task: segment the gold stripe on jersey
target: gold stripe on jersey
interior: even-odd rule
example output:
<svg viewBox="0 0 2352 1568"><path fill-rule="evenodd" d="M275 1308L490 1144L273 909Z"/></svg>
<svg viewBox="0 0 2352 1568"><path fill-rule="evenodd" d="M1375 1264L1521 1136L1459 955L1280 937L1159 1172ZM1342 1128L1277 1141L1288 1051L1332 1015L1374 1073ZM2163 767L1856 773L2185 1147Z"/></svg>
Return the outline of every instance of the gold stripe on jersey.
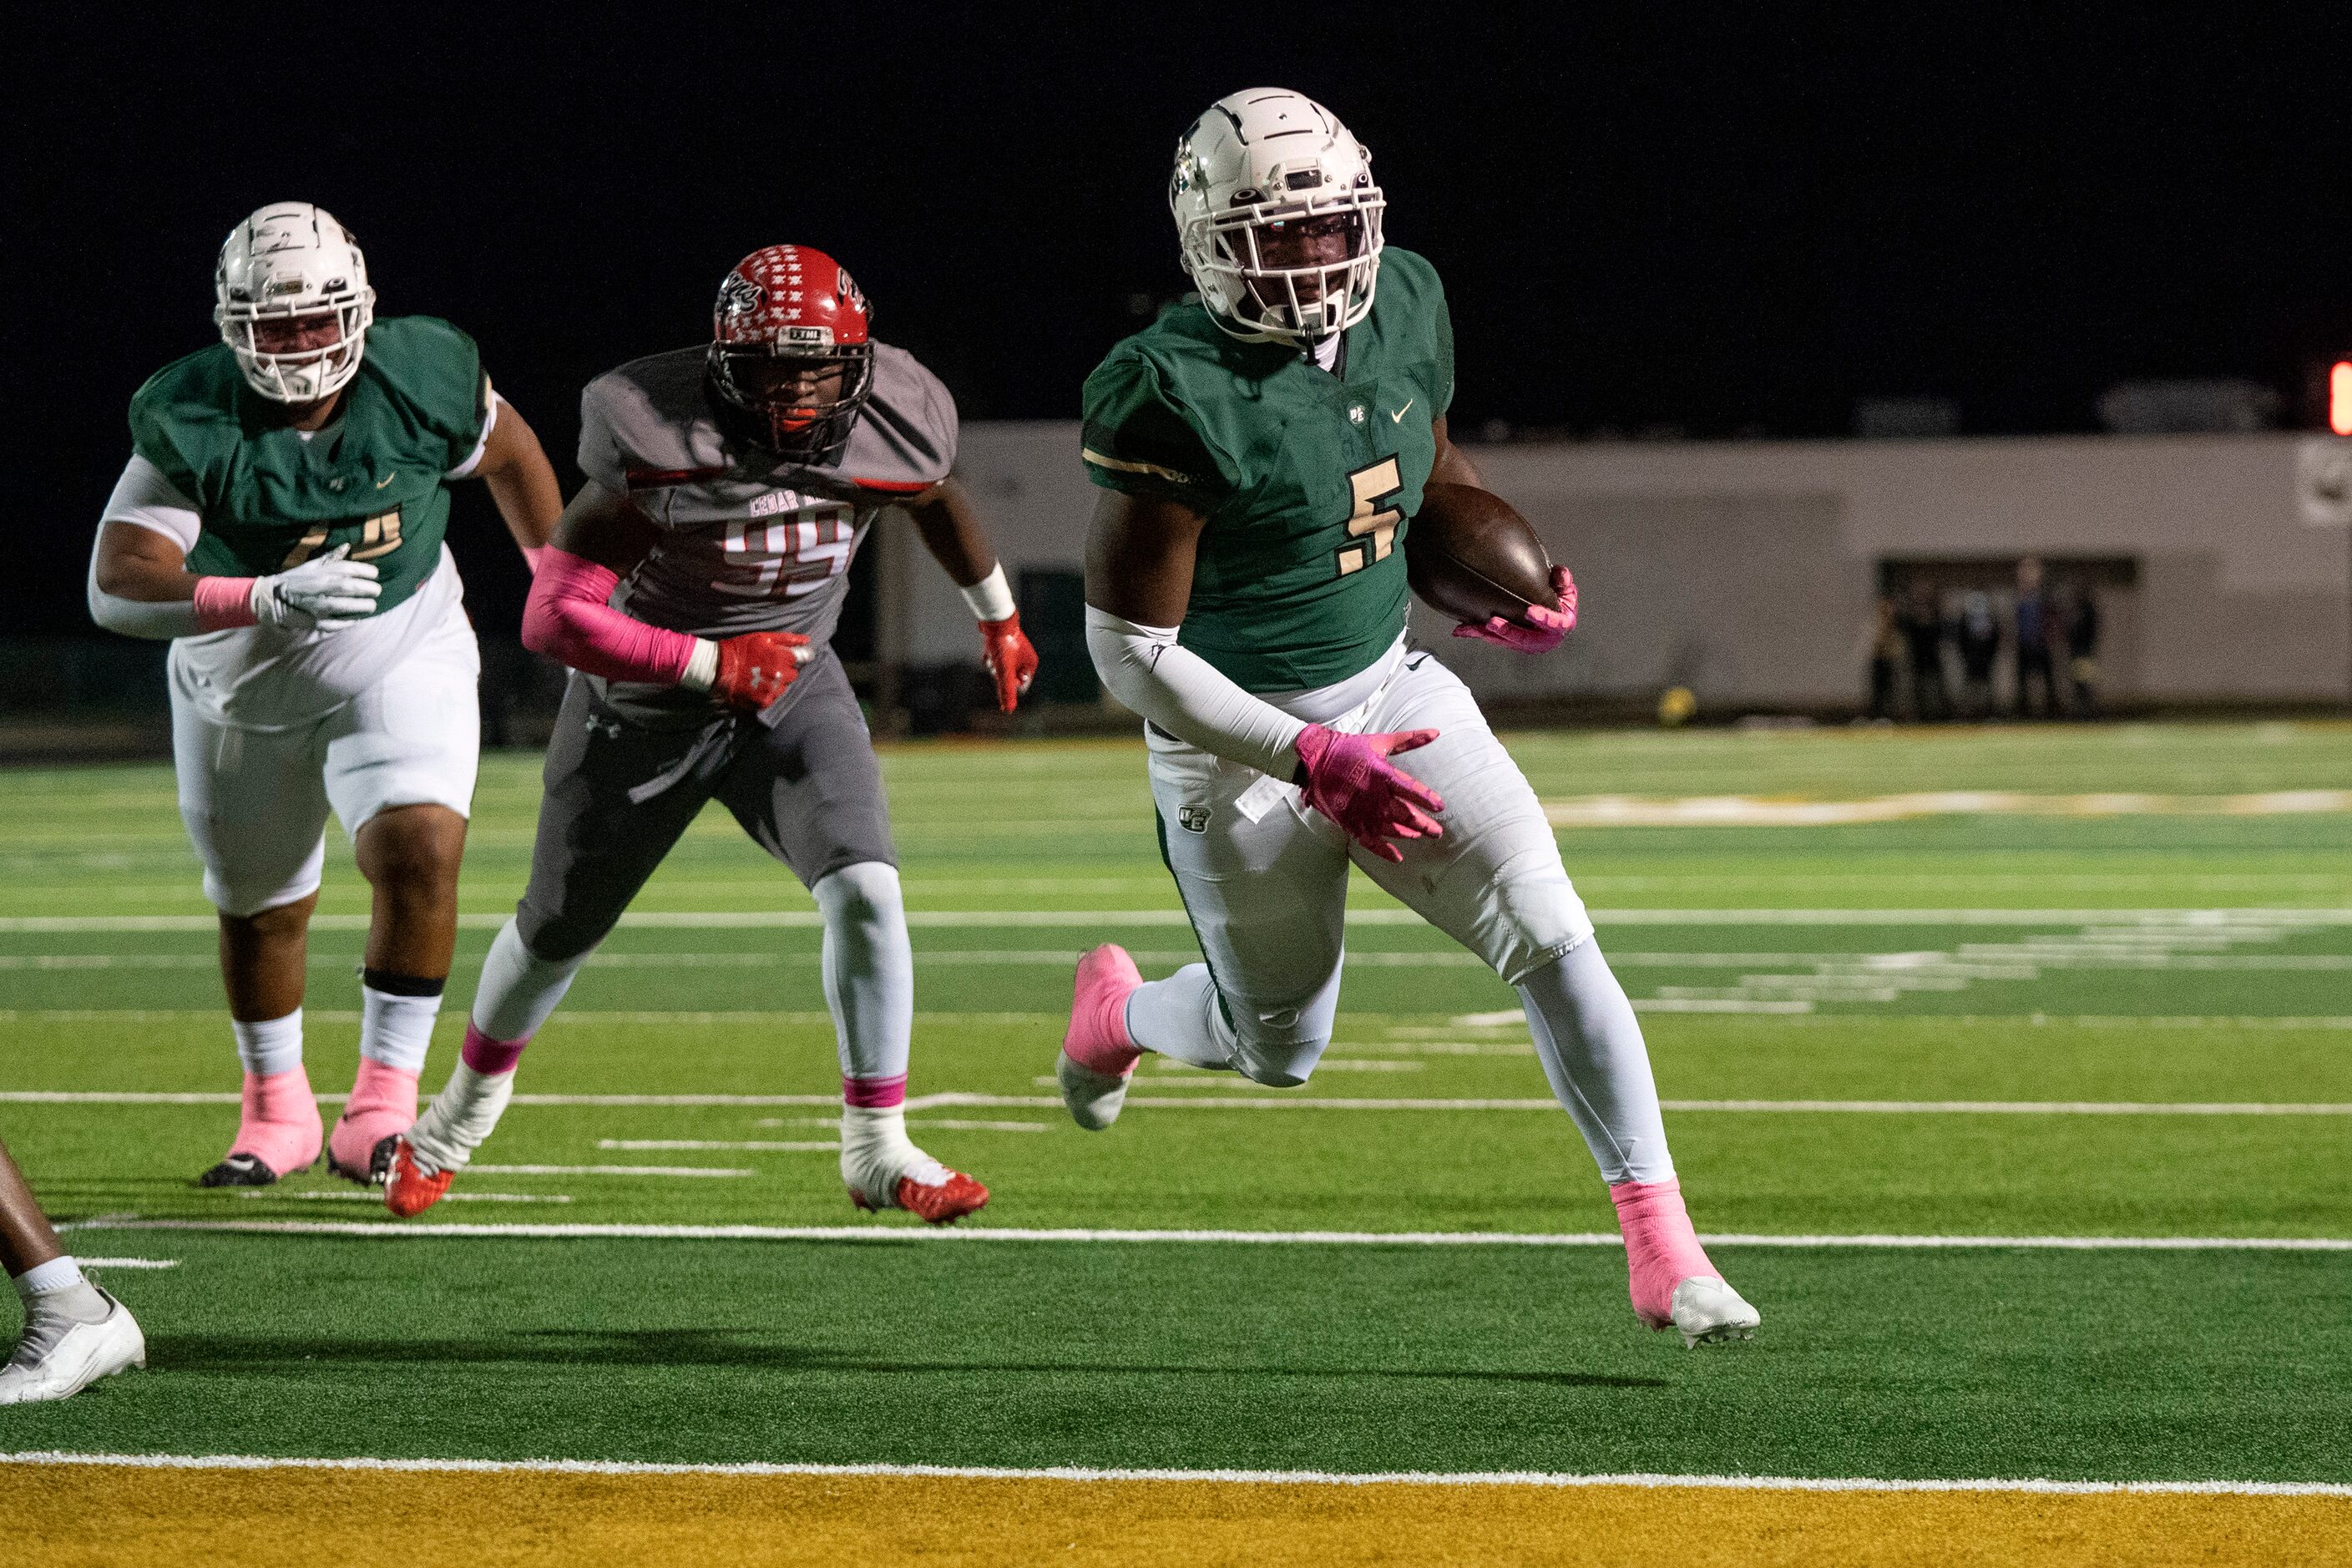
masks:
<svg viewBox="0 0 2352 1568"><path fill-rule="evenodd" d="M1081 452L1085 460L1110 469L1151 475L1181 484L1195 483L1192 476L1159 465L1114 458L1085 447Z"/></svg>

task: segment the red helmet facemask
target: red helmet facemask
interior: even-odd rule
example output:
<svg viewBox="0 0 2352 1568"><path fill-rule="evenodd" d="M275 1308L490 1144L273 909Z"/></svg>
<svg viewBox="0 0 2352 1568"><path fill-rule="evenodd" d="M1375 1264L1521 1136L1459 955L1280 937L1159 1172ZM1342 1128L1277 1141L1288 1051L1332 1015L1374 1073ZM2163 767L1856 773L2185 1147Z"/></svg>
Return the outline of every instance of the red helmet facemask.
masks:
<svg viewBox="0 0 2352 1568"><path fill-rule="evenodd" d="M777 454L803 462L824 462L844 448L873 387L874 363L867 301L847 274L828 255L805 246L768 247L744 258L722 281L714 311L714 336L707 362L711 388L721 405L744 417L750 438Z"/></svg>

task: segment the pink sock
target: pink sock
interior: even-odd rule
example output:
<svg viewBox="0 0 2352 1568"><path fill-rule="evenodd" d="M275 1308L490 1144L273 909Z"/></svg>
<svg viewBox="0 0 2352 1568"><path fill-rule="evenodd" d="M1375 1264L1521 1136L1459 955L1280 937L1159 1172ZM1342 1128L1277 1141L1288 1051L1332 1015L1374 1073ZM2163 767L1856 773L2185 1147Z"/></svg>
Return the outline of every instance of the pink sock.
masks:
<svg viewBox="0 0 2352 1568"><path fill-rule="evenodd" d="M342 1115L334 1127L329 1150L336 1163L350 1171L367 1172L375 1145L384 1138L406 1131L416 1117L419 1073L396 1068L363 1057Z"/></svg>
<svg viewBox="0 0 2352 1568"><path fill-rule="evenodd" d="M902 1105L905 1099L906 1074L892 1077L858 1079L845 1075L842 1081L844 1102L850 1107L885 1109Z"/></svg>
<svg viewBox="0 0 2352 1568"><path fill-rule="evenodd" d="M515 1070L524 1048L531 1037L526 1036L512 1041L498 1040L480 1032L469 1019L461 1048L461 1059L478 1073L492 1076Z"/></svg>
<svg viewBox="0 0 2352 1568"><path fill-rule="evenodd" d="M1694 1233L1676 1179L1655 1183L1625 1183L1612 1186L1609 1192L1618 1211L1629 1263L1629 1292L1637 1314L1653 1327L1663 1328L1671 1321L1671 1300L1675 1285L1693 1276L1720 1278Z"/></svg>
<svg viewBox="0 0 2352 1568"><path fill-rule="evenodd" d="M1142 981L1129 954L1114 944L1107 944L1085 955L1076 970L1072 1019L1064 1041L1064 1051L1080 1066L1108 1076L1122 1076L1132 1068L1140 1055L1126 1026L1126 1005Z"/></svg>
<svg viewBox="0 0 2352 1568"><path fill-rule="evenodd" d="M247 1072L244 1075L239 1129L228 1152L253 1154L281 1176L311 1164L320 1155L322 1139L321 1119L303 1067L299 1066L265 1077Z"/></svg>

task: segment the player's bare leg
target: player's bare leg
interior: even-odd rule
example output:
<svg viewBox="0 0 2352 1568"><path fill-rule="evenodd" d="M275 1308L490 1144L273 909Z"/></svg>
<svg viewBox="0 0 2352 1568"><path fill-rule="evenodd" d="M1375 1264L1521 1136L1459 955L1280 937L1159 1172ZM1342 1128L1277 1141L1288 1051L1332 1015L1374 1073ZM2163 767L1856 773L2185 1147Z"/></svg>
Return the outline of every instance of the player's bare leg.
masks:
<svg viewBox="0 0 2352 1568"><path fill-rule="evenodd" d="M412 805L383 809L367 821L355 837L356 863L374 892L363 965L361 1059L352 1091L329 1141L329 1169L352 1180L373 1185L388 1180L398 1139L416 1120L418 1082L451 963L457 923L456 891L467 826L465 816L443 805Z"/></svg>
<svg viewBox="0 0 2352 1568"><path fill-rule="evenodd" d="M205 1186L263 1186L316 1162L322 1147L323 1127L302 1062L302 1005L306 976L308 925L319 898L315 890L296 900L252 914L219 916L219 946L223 980L244 1075L240 1127L226 1158L199 1176Z"/></svg>
<svg viewBox="0 0 2352 1568"><path fill-rule="evenodd" d="M0 1266L10 1277L25 1307L25 1330L9 1361L0 1368L0 1405L66 1398L98 1379L144 1363L144 1340L131 1313L110 1294L86 1280L74 1258L65 1255L53 1230L4 1144L0 1146Z"/></svg>
<svg viewBox="0 0 2352 1568"><path fill-rule="evenodd" d="M811 890L825 921L822 963L824 994L835 1020L843 1079L841 1173L852 1200L861 1209L903 1208L933 1224L950 1223L983 1206L990 1196L985 1185L932 1158L912 1142L905 1128L904 1105L913 1015L913 967L897 870L884 862L852 863L819 879Z"/></svg>

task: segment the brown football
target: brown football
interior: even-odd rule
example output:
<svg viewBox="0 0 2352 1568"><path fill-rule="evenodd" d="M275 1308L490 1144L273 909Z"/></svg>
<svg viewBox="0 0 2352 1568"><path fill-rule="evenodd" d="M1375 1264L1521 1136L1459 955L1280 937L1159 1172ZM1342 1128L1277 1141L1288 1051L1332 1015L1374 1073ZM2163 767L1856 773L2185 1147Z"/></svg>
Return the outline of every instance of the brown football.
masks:
<svg viewBox="0 0 2352 1568"><path fill-rule="evenodd" d="M1483 624L1490 616L1516 619L1532 604L1559 607L1550 582L1551 562L1533 529L1507 501L1482 488L1434 481L1425 486L1423 506L1407 526L1406 547L1408 581L1414 595L1430 606L1464 623Z"/></svg>

